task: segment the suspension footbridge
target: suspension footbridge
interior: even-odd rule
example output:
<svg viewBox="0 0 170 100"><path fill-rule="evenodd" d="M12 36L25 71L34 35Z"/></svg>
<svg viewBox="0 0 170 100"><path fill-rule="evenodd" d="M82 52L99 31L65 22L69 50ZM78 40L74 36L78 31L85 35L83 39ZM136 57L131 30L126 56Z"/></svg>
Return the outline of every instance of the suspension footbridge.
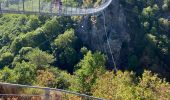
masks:
<svg viewBox="0 0 170 100"><path fill-rule="evenodd" d="M74 3L76 4L71 3L69 0L62 0L64 1L58 0L49 0L51 1L43 0L1 0L0 3L0 13L4 13L21 14L36 14L45 15L62 16L74 16L89 15L98 13L102 11L109 6L112 1L113 0L103 0L95 6L83 6L81 3L83 2L80 0L76 0L78 1Z"/></svg>

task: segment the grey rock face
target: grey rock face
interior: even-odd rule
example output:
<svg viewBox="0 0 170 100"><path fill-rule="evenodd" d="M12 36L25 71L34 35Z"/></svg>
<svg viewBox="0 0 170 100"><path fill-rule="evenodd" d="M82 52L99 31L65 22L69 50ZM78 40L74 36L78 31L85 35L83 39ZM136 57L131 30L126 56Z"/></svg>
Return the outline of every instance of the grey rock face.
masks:
<svg viewBox="0 0 170 100"><path fill-rule="evenodd" d="M105 13L106 24L106 28L108 36L108 41L110 42L111 48L115 58L116 58L116 62L119 58L120 50L121 50L122 42L127 41L127 42L130 41L130 37L127 31L126 18L124 15L123 9L122 8L119 2L119 0L113 0L112 4L104 11ZM93 50L98 50L104 52L109 55L110 55L109 48L108 48L106 35L104 27L104 17L101 12L97 17L97 22L94 26L90 20L90 16L88 16L84 17L82 21L79 23L79 27L77 29L77 36L82 40L84 44L91 48Z"/></svg>

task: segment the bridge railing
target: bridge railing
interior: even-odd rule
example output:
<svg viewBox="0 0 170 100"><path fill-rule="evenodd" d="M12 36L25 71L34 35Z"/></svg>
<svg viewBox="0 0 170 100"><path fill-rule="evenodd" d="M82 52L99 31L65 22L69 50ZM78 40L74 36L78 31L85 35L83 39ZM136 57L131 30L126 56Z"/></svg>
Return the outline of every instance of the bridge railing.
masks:
<svg viewBox="0 0 170 100"><path fill-rule="evenodd" d="M61 89L52 88L44 87L35 86L23 85L17 84L5 83L1 83L0 81L0 100L104 100L104 99L91 96L84 94L73 92ZM28 91L33 90L31 93Z"/></svg>
<svg viewBox="0 0 170 100"><path fill-rule="evenodd" d="M31 95L17 94L0 94L0 100L43 100L44 99L45 100L45 95ZM51 96L50 99L52 98Z"/></svg>
<svg viewBox="0 0 170 100"><path fill-rule="evenodd" d="M54 0L49 1L47 0L1 0L0 3L0 9L1 13L16 13L35 14L58 15L68 16L73 15L80 15L91 14L95 12L95 11L99 11L100 8L102 10L106 7L104 6L108 6L108 4L106 4L112 0L103 0L103 2L98 5L86 7L87 6L83 6L83 4L79 2L83 0L77 0L77 3L74 4L69 1L71 0L60 0L64 2L60 3L59 3Z"/></svg>

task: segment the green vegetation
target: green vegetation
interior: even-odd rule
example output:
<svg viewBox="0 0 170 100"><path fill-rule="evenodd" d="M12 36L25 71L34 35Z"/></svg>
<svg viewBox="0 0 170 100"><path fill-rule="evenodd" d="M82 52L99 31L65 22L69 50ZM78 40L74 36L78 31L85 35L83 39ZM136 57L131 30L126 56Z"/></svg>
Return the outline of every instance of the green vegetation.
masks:
<svg viewBox="0 0 170 100"><path fill-rule="evenodd" d="M98 51L93 51L86 47L77 36L75 29L78 22L75 18L67 17L32 16L24 15L11 15L13 14L0 15L0 81L5 82L34 85L64 89L82 93L108 99L129 100L143 100L147 99L152 100L158 100L156 99L166 100L170 100L170 84L163 78L165 77L169 82L169 78L170 52L170 41L169 37L170 27L169 29L170 23L169 19L165 17L166 13L170 10L170 0L164 0L160 3L153 0L121 0L121 3L125 9L125 12L132 31L131 36L132 38L130 47L127 43L123 43L122 48L123 53L128 55L120 57L120 65L118 65L123 67L116 73L111 72L113 71L107 69L107 60L106 55ZM83 0L83 6L87 7L97 2L97 4L101 2L101 0ZM30 90L26 90L23 92L32 94L41 92L42 91ZM134 21L130 21L132 18ZM70 2L75 2L74 0ZM153 74L154 72L158 74Z"/></svg>
<svg viewBox="0 0 170 100"><path fill-rule="evenodd" d="M139 1L133 0L121 0L121 2L125 11L127 16L127 20L130 26L128 27L132 28L129 30L132 31L130 35L132 40L130 42L131 46L131 50L128 51L128 64L123 63L122 61L123 66L129 66L125 69L136 71L134 72L141 73L145 69L151 70L156 73L159 73L160 76L165 77L169 80L170 80L169 75L170 75L169 71L170 71L169 65L170 65L170 37L169 33L170 31L170 18L169 12L170 10L170 0L158 0L160 1L152 0L137 0ZM125 46L124 49L126 49Z"/></svg>
<svg viewBox="0 0 170 100"><path fill-rule="evenodd" d="M151 72L145 70L141 78L136 78L135 74L131 72L124 72L118 71L116 76L113 72L107 72L98 78L96 83L93 89L93 95L110 99L115 98L115 99L124 100L126 97L126 100L145 100L147 99L152 100L163 99L167 100L170 99L170 84L162 80L155 75L151 74Z"/></svg>

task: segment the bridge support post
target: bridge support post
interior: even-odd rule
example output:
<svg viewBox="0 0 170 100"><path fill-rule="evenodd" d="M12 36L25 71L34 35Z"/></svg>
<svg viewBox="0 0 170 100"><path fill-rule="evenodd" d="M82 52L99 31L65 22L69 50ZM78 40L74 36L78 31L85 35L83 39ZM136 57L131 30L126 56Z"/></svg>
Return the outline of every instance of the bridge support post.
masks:
<svg viewBox="0 0 170 100"><path fill-rule="evenodd" d="M25 11L25 0L21 0L23 1L23 14Z"/></svg>
<svg viewBox="0 0 170 100"><path fill-rule="evenodd" d="M50 100L50 90L49 89L45 89L45 100Z"/></svg>
<svg viewBox="0 0 170 100"><path fill-rule="evenodd" d="M2 10L1 3L0 1L0 11L2 15Z"/></svg>
<svg viewBox="0 0 170 100"><path fill-rule="evenodd" d="M41 4L40 0L39 1L39 14L41 11Z"/></svg>

